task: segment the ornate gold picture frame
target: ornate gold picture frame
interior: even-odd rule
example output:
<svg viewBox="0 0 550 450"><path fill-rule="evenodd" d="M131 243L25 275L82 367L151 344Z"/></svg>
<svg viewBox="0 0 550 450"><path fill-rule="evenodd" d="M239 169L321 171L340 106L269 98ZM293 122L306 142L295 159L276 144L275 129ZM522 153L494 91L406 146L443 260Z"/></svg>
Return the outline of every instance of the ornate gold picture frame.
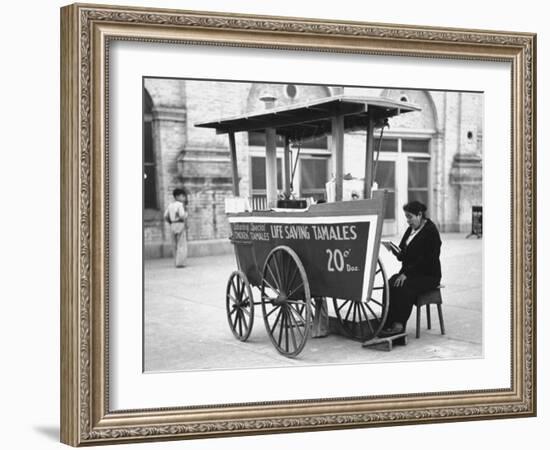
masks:
<svg viewBox="0 0 550 450"><path fill-rule="evenodd" d="M532 416L536 414L536 106L536 36L532 34L323 20L75 4L61 9L61 368L61 441L73 446L169 439L183 439L452 421ZM511 157L511 184L501 188L510 191L511 298L503 302L503 308L510 308L510 386L491 389L326 398L320 399L240 402L197 406L190 404L115 411L111 406L110 363L109 287L112 280L109 268L109 188L111 180L109 144L110 46L119 40L167 45L199 45L339 54L371 55L479 62L502 62L510 65L511 131L511 150L502 149L504 157Z"/></svg>

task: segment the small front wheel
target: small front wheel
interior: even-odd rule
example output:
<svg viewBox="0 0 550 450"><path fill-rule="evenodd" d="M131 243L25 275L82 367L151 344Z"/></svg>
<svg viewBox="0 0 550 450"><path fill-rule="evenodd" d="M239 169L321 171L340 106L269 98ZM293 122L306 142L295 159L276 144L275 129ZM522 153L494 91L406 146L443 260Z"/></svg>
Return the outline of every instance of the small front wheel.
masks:
<svg viewBox="0 0 550 450"><path fill-rule="evenodd" d="M228 322L234 336L241 341L246 341L249 337L253 326L254 318L254 304L252 292L250 285L246 276L242 271L234 271L231 275L228 281L226 291L226 309Z"/></svg>

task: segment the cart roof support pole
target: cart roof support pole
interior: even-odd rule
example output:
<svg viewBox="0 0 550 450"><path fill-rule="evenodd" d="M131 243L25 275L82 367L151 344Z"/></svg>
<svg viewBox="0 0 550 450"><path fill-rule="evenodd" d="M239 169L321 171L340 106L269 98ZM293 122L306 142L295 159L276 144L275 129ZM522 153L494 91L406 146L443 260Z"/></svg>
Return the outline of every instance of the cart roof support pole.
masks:
<svg viewBox="0 0 550 450"><path fill-rule="evenodd" d="M332 128L331 132L332 138L332 155L334 163L335 189L335 201L341 201L343 197L343 160L344 138L344 116L337 116L332 118Z"/></svg>
<svg viewBox="0 0 550 450"><path fill-rule="evenodd" d="M289 138L285 136L283 165L284 169L284 190L285 198L290 198L291 190L291 172L292 170L291 165L290 142Z"/></svg>
<svg viewBox="0 0 550 450"><path fill-rule="evenodd" d="M371 192L373 181L374 148L374 121L370 113L367 127L366 132L366 144L365 167L364 186L364 190L363 194L365 199L371 199Z"/></svg>
<svg viewBox="0 0 550 450"><path fill-rule="evenodd" d="M239 181L237 161L236 150L235 136L233 132L228 133L229 140L229 144L231 164L232 168L233 182L232 190L233 188L233 194L236 198L240 196L239 189Z"/></svg>
<svg viewBox="0 0 550 450"><path fill-rule="evenodd" d="M277 199L277 159L276 136L276 132L274 128L268 128L265 130L266 136L266 158L265 162L266 166L266 181L267 203L267 208L272 208L276 207Z"/></svg>

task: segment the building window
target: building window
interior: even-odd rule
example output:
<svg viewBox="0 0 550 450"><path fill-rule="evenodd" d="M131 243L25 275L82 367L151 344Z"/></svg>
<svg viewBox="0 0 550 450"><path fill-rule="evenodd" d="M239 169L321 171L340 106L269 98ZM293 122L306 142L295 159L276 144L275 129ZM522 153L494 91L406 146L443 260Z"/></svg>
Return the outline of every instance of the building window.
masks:
<svg viewBox="0 0 550 450"><path fill-rule="evenodd" d="M429 164L429 160L425 159L421 159L409 158L408 163L408 201L419 201L425 205L428 205Z"/></svg>
<svg viewBox="0 0 550 450"><path fill-rule="evenodd" d="M325 150L328 149L328 140L326 136L320 138L305 140L299 144L302 149L321 149ZM264 131L252 131L248 133L248 142L250 146L256 146L265 147L266 143L266 136ZM284 147L284 137L278 134L276 136L276 147Z"/></svg>
<svg viewBox="0 0 550 450"><path fill-rule="evenodd" d="M295 98L297 94L297 89L295 85L291 84L290 84L286 86L286 95L290 98Z"/></svg>
<svg viewBox="0 0 550 450"><path fill-rule="evenodd" d="M266 190L266 176L265 157L253 156L251 159L251 174L252 188L253 192L259 191L263 191L264 194ZM282 159L277 157L277 189L282 189Z"/></svg>
<svg viewBox="0 0 550 450"><path fill-rule="evenodd" d="M376 167L375 180L380 190L387 190L388 195L384 219L389 219L394 220L396 207L395 206L395 171L396 165L394 161L379 161Z"/></svg>
<svg viewBox="0 0 550 450"><path fill-rule="evenodd" d="M326 199L326 184L328 180L328 157L305 157L300 159L300 191L301 197L311 197L317 200L322 199Z"/></svg>
<svg viewBox="0 0 550 450"><path fill-rule="evenodd" d="M398 139L390 138L384 138L383 137L382 142L380 149L381 152L397 152L398 150ZM374 151L377 152L380 144L380 139L375 137L374 142Z"/></svg>
<svg viewBox="0 0 550 450"><path fill-rule="evenodd" d="M265 157L261 156L251 156L251 178L250 176L251 183L251 205L253 210L263 210L267 209L266 173L265 161ZM277 157L277 189L282 191L282 159Z"/></svg>
<svg viewBox="0 0 550 450"><path fill-rule="evenodd" d="M388 191L387 204L384 219L389 220L398 220L399 210L399 205L415 200L420 201L430 207L429 203L430 197L429 193L430 173L430 146L431 140L427 138L410 138L390 137L382 139L381 153L374 179L380 189ZM375 153L378 148L379 138L375 138Z"/></svg>
<svg viewBox="0 0 550 450"><path fill-rule="evenodd" d="M144 104L143 133L143 197L144 209L158 209L157 191L156 184L156 165L153 140L152 131L152 109L153 105L152 100L148 92L144 88L143 92Z"/></svg>
<svg viewBox="0 0 550 450"><path fill-rule="evenodd" d="M430 139L402 139L402 152L409 153L424 153L429 154L430 148Z"/></svg>

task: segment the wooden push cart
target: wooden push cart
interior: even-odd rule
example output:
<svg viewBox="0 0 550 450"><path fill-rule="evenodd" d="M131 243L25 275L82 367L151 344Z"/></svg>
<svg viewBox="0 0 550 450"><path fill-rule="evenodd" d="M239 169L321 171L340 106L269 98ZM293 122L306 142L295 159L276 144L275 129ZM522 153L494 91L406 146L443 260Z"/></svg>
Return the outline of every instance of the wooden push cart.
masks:
<svg viewBox="0 0 550 450"><path fill-rule="evenodd" d="M309 337L314 319L313 301L332 299L334 313L342 329L352 338L363 341L376 337L384 325L389 303L389 291L386 273L378 256L386 200L384 191L371 191L373 182L375 128L384 128L388 118L419 109L412 105L383 98L335 96L300 104L270 109L255 114L239 116L197 125L228 134L233 176L233 194L238 199L239 193L235 132L264 131L266 136L266 172L267 210L228 213L238 269L229 276L226 292L226 307L229 326L237 339L247 341L253 327L256 307L260 305L266 330L275 348L285 356L294 357L302 351ZM334 181L334 202L306 206L303 201L291 201L292 155L290 145L331 134ZM362 200L342 201L344 133L348 130L366 130L366 158ZM285 201L277 200L277 134L284 138L283 177ZM259 302L254 300L253 286L261 292Z"/></svg>

